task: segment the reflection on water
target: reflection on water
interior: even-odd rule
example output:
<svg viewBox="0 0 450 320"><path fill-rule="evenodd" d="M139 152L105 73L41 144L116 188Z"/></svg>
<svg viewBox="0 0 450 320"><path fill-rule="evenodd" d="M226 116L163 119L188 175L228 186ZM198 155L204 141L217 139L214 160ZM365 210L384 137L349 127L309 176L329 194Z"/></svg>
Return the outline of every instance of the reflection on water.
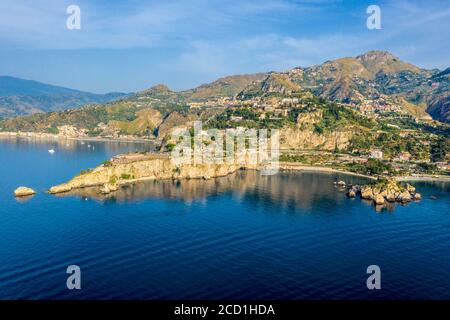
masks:
<svg viewBox="0 0 450 320"><path fill-rule="evenodd" d="M117 154L122 152L126 149L131 152L136 151L154 151L155 147L155 143L151 141L140 142L120 141L104 141L96 139L75 139L44 137L9 136L4 136L0 135L0 142L8 144L12 149L23 149L23 147L32 146L40 147L44 146L54 150L72 153L87 151L95 151L98 147L110 153Z"/></svg>
<svg viewBox="0 0 450 320"><path fill-rule="evenodd" d="M190 203L194 201L206 201L210 197L230 192L236 200L251 199L256 203L263 201L267 204L274 203L283 206L293 206L299 208L310 208L313 203L322 201L335 202L347 201L342 195L345 190L338 190L330 181L346 178L347 183L360 184L368 181L364 178L331 174L320 174L308 172L286 172L272 176L262 175L256 170L244 170L227 176L209 180L197 179L171 180L150 180L123 186L116 192L106 195L101 194L98 187L94 187L75 190L69 193L59 195L59 197L76 196L91 198L102 201L129 202L144 200L148 198L169 199L175 199Z"/></svg>
<svg viewBox="0 0 450 320"><path fill-rule="evenodd" d="M32 199L36 195L31 195L27 196L15 197L15 200L19 203L25 203Z"/></svg>
<svg viewBox="0 0 450 320"><path fill-rule="evenodd" d="M99 187L93 187L75 190L68 193L56 195L58 197L78 196L84 198L94 199L101 202L116 203L131 203L149 199L169 199L180 200L186 203L197 201L207 204L208 198L229 193L238 201L252 201L255 205L278 206L286 208L311 209L313 205L320 204L324 202L338 206L347 201L358 201L367 206L373 206L376 212L393 213L397 206L414 206L416 202L402 204L398 203L387 203L383 205L374 205L372 200L358 199L351 199L344 196L346 189L335 186L332 181L344 180L349 184L364 184L371 181L362 177L346 175L345 174L286 171L273 176L262 175L256 170L243 170L227 176L208 180L198 179L168 180L153 180L138 182L123 186L116 192L105 195L99 192ZM450 182L419 182L415 184L419 190L431 190L443 192L450 192Z"/></svg>

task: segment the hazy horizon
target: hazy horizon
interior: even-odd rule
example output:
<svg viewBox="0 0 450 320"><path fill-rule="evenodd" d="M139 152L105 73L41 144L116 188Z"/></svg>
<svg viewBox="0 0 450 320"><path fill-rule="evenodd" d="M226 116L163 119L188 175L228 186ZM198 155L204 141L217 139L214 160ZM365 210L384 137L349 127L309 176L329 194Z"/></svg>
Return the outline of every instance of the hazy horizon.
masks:
<svg viewBox="0 0 450 320"><path fill-rule="evenodd" d="M18 78L24 80L35 81L44 83L49 85L71 89L89 92L99 94L103 94L117 92L130 94L128 93L135 93L152 87L158 85L166 85L170 89L177 92L186 90L193 89L202 85L210 83L223 77L243 75L251 74L249 73L243 73L235 74L226 74L213 79L209 81L204 81L197 84L191 87L176 89L173 88L167 84L162 82L157 82L139 90L133 91L128 91L120 90L100 92L96 92L92 90L86 90L70 87L66 87L61 85L57 83L50 83L41 81L36 79L24 78L19 77L14 75L4 74L0 74L0 76L5 76L14 78ZM317 64L313 64L306 66L295 66L291 68L284 70L266 70L256 71L253 73L264 73L273 71L278 72L282 72L297 67L310 67ZM417 67L425 68L419 65ZM375 50L378 51L385 51L383 50ZM430 69L436 69L435 67ZM328 60L321 62L323 63ZM409 62L408 60L404 62ZM439 69L443 70L444 68ZM395 55L395 53L391 53Z"/></svg>

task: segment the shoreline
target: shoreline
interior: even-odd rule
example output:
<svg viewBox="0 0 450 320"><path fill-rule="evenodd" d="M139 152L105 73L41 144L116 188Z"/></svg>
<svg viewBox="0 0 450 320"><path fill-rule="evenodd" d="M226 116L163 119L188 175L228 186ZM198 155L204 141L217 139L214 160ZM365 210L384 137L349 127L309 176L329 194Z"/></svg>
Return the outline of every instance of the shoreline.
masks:
<svg viewBox="0 0 450 320"><path fill-rule="evenodd" d="M429 175L431 176L410 176L396 177L397 181L405 182L408 181L433 181L450 182L450 176L435 176Z"/></svg>
<svg viewBox="0 0 450 320"><path fill-rule="evenodd" d="M72 137L49 133L27 132L0 132L0 139L5 138L20 138L58 140L85 141L99 142L134 143L146 144L157 143L156 139L149 139L134 137L113 138L99 137L90 137L86 136L80 137ZM372 180L376 180L379 178L376 177L335 168L329 167L310 165L306 165L301 163L291 162L279 162L279 167L280 171L316 172L317 173L335 173L364 178ZM450 176L436 175L421 175L419 176L404 176L394 177L398 182L419 181L433 181L450 182ZM138 179L132 182L142 181ZM147 180L146 178L141 180Z"/></svg>
<svg viewBox="0 0 450 320"><path fill-rule="evenodd" d="M95 137L88 137L90 136L82 137L75 137L63 136L56 134L45 133L25 132L0 132L0 138L30 138L41 139L64 140L81 141L104 142L119 142L142 143L153 143L157 140L153 139L137 138L138 137L128 138L117 138Z"/></svg>
<svg viewBox="0 0 450 320"><path fill-rule="evenodd" d="M110 189L110 191L100 193L107 194L116 191L119 187L152 180L176 180L203 179L207 180L227 176L235 173L240 170L255 170L259 171L261 169L256 167L240 168L236 167L235 170L228 170L228 172L213 176L207 177L201 175L193 177L192 176L176 178L172 176L163 177L147 176L143 176L115 182L116 187ZM298 165L290 163L280 163L280 172L299 172L322 173L336 173L351 176L359 177L374 181L378 179L377 177L370 176L328 167ZM112 186L111 182L99 181L93 182L76 186L70 186L67 190L66 186L68 186L76 179L82 176L76 176L70 181L57 186L52 187L48 191L49 194L60 194L90 187ZM430 176L412 177L406 176L404 177L394 177L396 182L421 181L450 182L450 177L428 177ZM91 175L89 173L85 175Z"/></svg>
<svg viewBox="0 0 450 320"><path fill-rule="evenodd" d="M377 180L377 178L375 177L357 173L352 172L339 169L329 168L331 167L313 166L303 165L303 164L280 162L280 169L283 171L302 171L309 172L332 173L337 173L354 176L365 178L373 180Z"/></svg>
<svg viewBox="0 0 450 320"><path fill-rule="evenodd" d="M366 175L334 168L317 166L298 164L294 162L280 162L280 169L286 171L302 171L317 172L334 173L338 173L355 176L361 177L373 180L377 180L379 178L372 176ZM450 176L436 175L421 175L419 176L402 176L394 177L398 182L417 181L435 181L450 182Z"/></svg>
<svg viewBox="0 0 450 320"><path fill-rule="evenodd" d="M107 194L116 190L122 185L150 180L162 180L203 179L207 180L219 177L227 176L240 170L265 170L262 167L251 165L201 164L193 164L178 166L174 165L168 157L159 153L159 156L127 162L117 163L113 163L109 166L101 165L93 169L89 172L77 175L67 182L52 187L47 191L51 194L65 193L73 190L88 187L102 186L100 192ZM369 176L326 167L310 166L281 163L278 169L281 171L298 171L322 173L337 173L345 175L362 177L369 180L374 180L377 178Z"/></svg>

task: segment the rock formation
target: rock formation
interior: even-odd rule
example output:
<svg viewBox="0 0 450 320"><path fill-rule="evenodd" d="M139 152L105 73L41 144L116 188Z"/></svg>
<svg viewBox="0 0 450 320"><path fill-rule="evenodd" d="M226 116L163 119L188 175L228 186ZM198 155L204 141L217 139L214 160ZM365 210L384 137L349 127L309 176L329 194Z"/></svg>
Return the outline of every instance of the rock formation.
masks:
<svg viewBox="0 0 450 320"><path fill-rule="evenodd" d="M22 197L34 195L36 193L33 189L26 187L20 187L16 189L14 193L15 197Z"/></svg>
<svg viewBox="0 0 450 320"><path fill-rule="evenodd" d="M133 155L120 157L117 161L113 160L107 165L102 165L86 173L82 173L66 183L50 188L49 193L54 194L68 192L74 189L96 186L101 186L100 192L106 194L117 190L119 186L138 181L158 179L158 180L169 179L191 179L200 178L207 179L224 176L234 172L242 168L256 169L257 165L226 164L224 163L216 164L212 163L190 164L181 164L177 165L171 161L168 155L158 154L135 157Z"/></svg>
<svg viewBox="0 0 450 320"><path fill-rule="evenodd" d="M376 205L383 205L385 203L385 199L383 195L379 194L378 193L375 197L374 201Z"/></svg>
<svg viewBox="0 0 450 320"><path fill-rule="evenodd" d="M362 199L371 200L377 205L383 205L387 202L398 202L405 203L417 200L421 200L421 194L416 191L415 187L409 184L404 185L400 184L394 179L381 179L375 183L362 186L363 187L352 185L348 186L347 194L350 198L354 198L359 193Z"/></svg>
<svg viewBox="0 0 450 320"><path fill-rule="evenodd" d="M116 183L105 183L100 189L100 193L105 194L109 194L109 193L117 191L119 188L118 184Z"/></svg>

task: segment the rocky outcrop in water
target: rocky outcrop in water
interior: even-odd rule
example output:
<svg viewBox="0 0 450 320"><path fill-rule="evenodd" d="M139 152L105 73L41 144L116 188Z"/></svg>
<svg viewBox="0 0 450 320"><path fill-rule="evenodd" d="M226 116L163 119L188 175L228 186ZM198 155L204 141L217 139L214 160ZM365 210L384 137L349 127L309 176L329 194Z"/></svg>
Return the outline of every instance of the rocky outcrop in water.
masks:
<svg viewBox="0 0 450 320"><path fill-rule="evenodd" d="M36 193L33 189L26 187L20 187L16 189L14 193L15 197L24 197L34 195Z"/></svg>
<svg viewBox="0 0 450 320"><path fill-rule="evenodd" d="M394 179L382 179L370 184L362 186L354 185L349 185L347 189L347 195L352 198L359 194L362 199L373 201L375 205L383 205L389 202L396 202L405 203L421 199L421 194L416 191L415 187L409 184L404 185L399 183Z"/></svg>
<svg viewBox="0 0 450 320"><path fill-rule="evenodd" d="M119 189L119 185L116 183L105 183L100 189L100 193L105 194L109 194L109 193L117 191Z"/></svg>

